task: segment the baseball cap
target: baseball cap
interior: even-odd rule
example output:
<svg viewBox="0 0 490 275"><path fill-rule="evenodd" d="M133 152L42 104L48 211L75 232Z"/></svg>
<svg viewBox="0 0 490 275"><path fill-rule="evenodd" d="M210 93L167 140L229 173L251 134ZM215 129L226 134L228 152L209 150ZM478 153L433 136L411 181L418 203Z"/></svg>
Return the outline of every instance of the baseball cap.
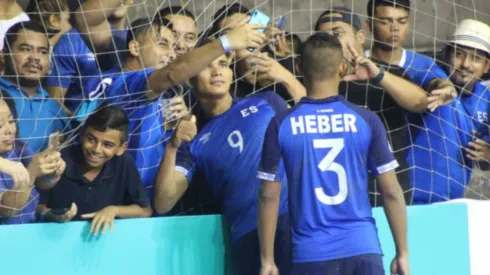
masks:
<svg viewBox="0 0 490 275"><path fill-rule="evenodd" d="M453 35L451 40L447 41L450 43L464 46L484 51L490 56L490 27L486 24L476 20L470 19L465 19L458 25Z"/></svg>
<svg viewBox="0 0 490 275"><path fill-rule="evenodd" d="M315 25L315 30L318 31L319 25L324 23L335 22L343 22L351 25L360 31L363 28L362 23L360 19L351 9L343 7L333 7L332 9L328 9L323 12L319 17ZM341 16L326 16L333 13L337 13Z"/></svg>

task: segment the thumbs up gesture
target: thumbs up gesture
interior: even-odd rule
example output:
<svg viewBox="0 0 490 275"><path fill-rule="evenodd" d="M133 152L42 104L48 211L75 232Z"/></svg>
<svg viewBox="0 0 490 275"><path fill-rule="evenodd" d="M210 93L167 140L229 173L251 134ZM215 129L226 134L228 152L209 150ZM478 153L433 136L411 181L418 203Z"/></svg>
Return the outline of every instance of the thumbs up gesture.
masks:
<svg viewBox="0 0 490 275"><path fill-rule="evenodd" d="M197 132L196 118L194 115L188 120L181 120L174 132L170 141L170 145L177 149L178 148L179 148L183 141L189 142L196 136Z"/></svg>

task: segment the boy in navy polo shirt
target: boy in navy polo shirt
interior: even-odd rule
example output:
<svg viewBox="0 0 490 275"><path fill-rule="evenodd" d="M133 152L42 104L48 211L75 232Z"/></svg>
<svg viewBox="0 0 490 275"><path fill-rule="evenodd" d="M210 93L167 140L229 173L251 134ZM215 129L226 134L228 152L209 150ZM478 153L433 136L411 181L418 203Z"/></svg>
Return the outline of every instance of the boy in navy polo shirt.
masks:
<svg viewBox="0 0 490 275"><path fill-rule="evenodd" d="M143 186L135 164L131 156L126 153L129 120L123 110L114 106L104 106L87 118L81 134L81 144L69 147L62 151L62 156L68 165L57 186L48 192L42 192L39 206L37 211L42 220L62 222L73 220L92 219L91 232L96 236L101 229L103 235L110 226L112 232L115 217L124 218L149 217L152 213L149 198Z"/></svg>

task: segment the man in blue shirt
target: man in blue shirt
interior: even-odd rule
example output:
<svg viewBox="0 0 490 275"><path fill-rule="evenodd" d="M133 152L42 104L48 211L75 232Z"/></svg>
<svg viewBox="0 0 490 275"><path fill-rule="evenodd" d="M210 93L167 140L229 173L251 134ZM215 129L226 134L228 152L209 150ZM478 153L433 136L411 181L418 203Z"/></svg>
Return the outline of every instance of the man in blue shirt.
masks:
<svg viewBox="0 0 490 275"><path fill-rule="evenodd" d="M103 235L108 228L112 231L115 218L127 218L148 217L152 215L151 203L143 186L134 162L131 156L126 153L129 122L128 118L123 110L115 106L103 106L85 120L81 135L81 144L68 147L62 151L62 156L67 164L66 169L57 185L47 192L41 192L40 203L37 210L42 220L47 221L66 222L72 220L92 219L91 232L96 236L100 231Z"/></svg>
<svg viewBox="0 0 490 275"><path fill-rule="evenodd" d="M338 93L340 81L347 73L347 67L343 60L342 43L335 37L326 33L317 33L310 37L302 46L300 63L308 95L289 111L272 119L268 127L263 145L261 165L257 175L263 182L259 197L259 230L263 275L278 275L274 260L273 248L281 181L277 175L282 159L288 180L289 200L293 245L293 274L343 274L347 275L384 274L381 249L368 197L368 170L377 177L383 198L387 216L394 236L397 254L393 261L391 274L409 274L405 201L394 170L398 165L390 150L384 127L377 115L345 101ZM352 64L357 69L352 77L360 80L383 79L383 72L366 59L351 51Z"/></svg>
<svg viewBox="0 0 490 275"><path fill-rule="evenodd" d="M176 41L174 49L177 56L187 53L195 47L198 40L197 28L195 16L191 12L185 8L178 6L170 6L160 10L156 15L155 21L160 19L158 18L163 18L169 20L172 24L172 29L175 35Z"/></svg>
<svg viewBox="0 0 490 275"><path fill-rule="evenodd" d="M61 36L53 50L53 59L46 82L47 90L52 97L65 107L65 111L71 116L85 99L82 83L84 78L100 76L102 70L106 70L116 67L122 67L127 48L126 38L128 32L120 26L125 26L126 10L133 1L127 1L126 5L121 6L121 0L100 1L96 0L88 0L78 7L74 20L74 28ZM116 22L118 26L110 23L109 19L114 18L114 14L122 19L111 22Z"/></svg>
<svg viewBox="0 0 490 275"><path fill-rule="evenodd" d="M66 114L61 106L54 100L49 97L46 91L42 88L41 83L47 72L49 65L49 43L42 25L30 22L25 23L19 23L10 28L6 34L4 52L7 56L5 74L0 80L0 88L6 91L15 101L15 106L19 121L19 137L35 154L42 151L48 146L48 138L50 134L57 131L62 132L66 132L70 127Z"/></svg>
<svg viewBox="0 0 490 275"><path fill-rule="evenodd" d="M116 104L124 109L128 114L130 121L130 136L128 144L128 151L134 157L142 178L143 184L149 188L150 195L163 154L166 142L170 136L169 125L185 113L185 106L180 98L168 99L173 96L182 94L177 89L169 90L183 83L208 65L217 57L227 51L243 49L247 47L257 47L265 41L265 36L257 30L261 25L240 24L221 39L195 49L175 60L174 45L174 37L171 23L165 19L157 20L139 19L132 23L133 28L128 36L128 43L129 55L122 69L118 68L104 72L101 76L87 79L84 85L85 97L89 99L76 115L81 119L92 112L99 103ZM163 114L168 111L174 115Z"/></svg>
<svg viewBox="0 0 490 275"><path fill-rule="evenodd" d="M233 72L230 67L230 56L222 55L191 80L202 111L200 130L196 137L195 117L190 121L181 121L166 148L165 154L159 170L155 188L155 200L154 205L157 212L165 213L171 210L187 189L195 174L200 174L208 184L211 191L222 203L224 215L230 227L233 245L233 264L236 274L259 274L260 258L258 251L257 218L257 200L260 184L254 173L258 167L261 147L268 122L274 115L286 111L287 103L273 92L265 92L242 99L233 98L230 93ZM289 274L290 253L289 226L287 216L287 206L286 177L280 177L285 182L281 191L277 240L275 251L282 274ZM181 146L182 141L190 142Z"/></svg>

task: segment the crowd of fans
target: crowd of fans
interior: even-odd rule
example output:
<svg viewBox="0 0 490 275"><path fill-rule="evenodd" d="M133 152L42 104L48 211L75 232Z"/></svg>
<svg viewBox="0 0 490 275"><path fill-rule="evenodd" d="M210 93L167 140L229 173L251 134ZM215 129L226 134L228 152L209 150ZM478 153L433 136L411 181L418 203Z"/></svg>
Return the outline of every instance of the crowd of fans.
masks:
<svg viewBox="0 0 490 275"><path fill-rule="evenodd" d="M301 74L322 68L301 69L301 38L270 25L248 24L251 11L239 4L225 5L214 14L212 26L197 26L195 16L185 8L175 6L163 8L150 18L140 18L128 23L126 13L133 0L87 0L74 6L66 0L38 0L30 2L25 11L14 1L0 2L0 47L3 52L0 59L0 216L0 224L18 224L38 222L64 222L91 219L91 232L98 234L113 228L115 219L170 215L180 202L178 212L183 212L209 201L219 202L219 208L201 211L223 213L230 227L235 255L254 254L259 244L257 228L260 181L257 176L265 133L270 120L297 104L307 93ZM407 204L429 204L463 197L468 188L473 166L490 160L488 123L489 91L482 80L490 70L490 26L470 18L460 22L437 60L402 48L410 28L410 0L390 1L370 0L367 6L368 20L363 22L347 8L331 8L319 16L314 27L315 33L329 33L340 41L347 66L338 91L346 100L376 113L387 130L387 137L399 166L396 170ZM283 184L280 191L279 214L276 239L290 239L287 184ZM369 177L370 205L382 207L384 198L375 177ZM290 257L286 241L283 247L276 247L276 259L280 270L287 270ZM241 260L233 262L245 274L254 274L261 255L256 255L256 264ZM368 31L372 34L372 46L367 51ZM267 179L267 175L259 173L259 178Z"/></svg>

